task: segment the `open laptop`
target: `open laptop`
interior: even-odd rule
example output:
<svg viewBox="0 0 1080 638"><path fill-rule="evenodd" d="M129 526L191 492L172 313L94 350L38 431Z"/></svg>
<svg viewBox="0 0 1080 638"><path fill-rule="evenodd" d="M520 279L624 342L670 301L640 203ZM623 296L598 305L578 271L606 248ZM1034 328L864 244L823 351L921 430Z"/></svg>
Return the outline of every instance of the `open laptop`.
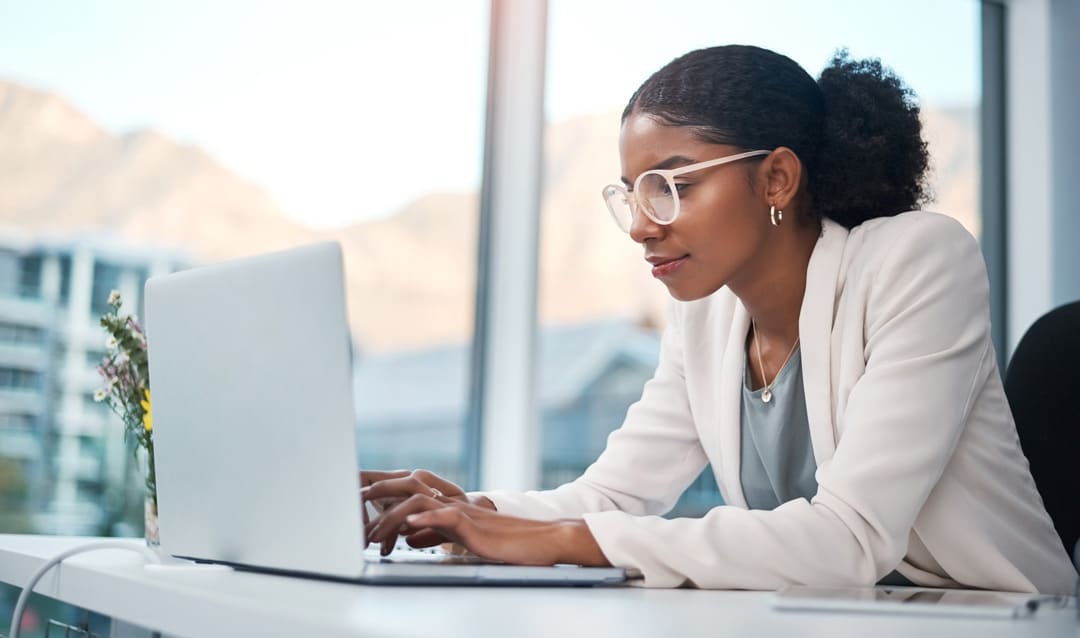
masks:
<svg viewBox="0 0 1080 638"><path fill-rule="evenodd" d="M324 243L189 270L150 279L146 284L145 309L155 433L155 459L162 549L176 557L262 571L369 583L434 584L596 585L624 582L626 575L620 568L518 566L425 554L421 560L385 558L364 549L352 391L351 342L346 317L341 250L337 243Z"/></svg>

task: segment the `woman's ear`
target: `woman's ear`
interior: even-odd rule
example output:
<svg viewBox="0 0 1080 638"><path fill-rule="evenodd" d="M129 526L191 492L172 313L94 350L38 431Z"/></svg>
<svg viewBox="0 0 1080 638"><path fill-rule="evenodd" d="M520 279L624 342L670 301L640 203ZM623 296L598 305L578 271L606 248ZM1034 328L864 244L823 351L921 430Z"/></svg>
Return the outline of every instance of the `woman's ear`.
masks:
<svg viewBox="0 0 1080 638"><path fill-rule="evenodd" d="M791 148L781 146L776 148L764 161L761 166L765 191L766 203L779 209L785 209L793 202L798 192L803 176L803 166L801 161Z"/></svg>

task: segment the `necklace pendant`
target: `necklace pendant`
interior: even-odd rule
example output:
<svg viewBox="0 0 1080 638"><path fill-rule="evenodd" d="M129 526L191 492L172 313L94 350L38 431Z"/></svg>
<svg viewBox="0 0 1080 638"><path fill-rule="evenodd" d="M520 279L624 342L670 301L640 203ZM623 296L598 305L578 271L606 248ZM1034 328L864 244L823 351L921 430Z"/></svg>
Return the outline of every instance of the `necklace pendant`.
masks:
<svg viewBox="0 0 1080 638"><path fill-rule="evenodd" d="M770 402L772 398L772 394L770 389L767 386L762 393L761 396L762 401L766 404Z"/></svg>

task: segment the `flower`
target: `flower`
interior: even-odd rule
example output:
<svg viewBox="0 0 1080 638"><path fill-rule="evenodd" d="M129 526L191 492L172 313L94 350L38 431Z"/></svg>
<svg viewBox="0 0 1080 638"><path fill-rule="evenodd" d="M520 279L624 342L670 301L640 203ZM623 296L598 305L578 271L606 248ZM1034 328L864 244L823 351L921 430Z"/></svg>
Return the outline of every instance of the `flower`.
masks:
<svg viewBox="0 0 1080 638"><path fill-rule="evenodd" d="M152 431L152 419L149 389L144 389L144 400L140 401L140 404L144 411L142 419L145 431L150 432Z"/></svg>
<svg viewBox="0 0 1080 638"><path fill-rule="evenodd" d="M105 403L122 420L124 436L135 458L144 460L145 483L149 497L156 503L156 484L154 456L153 425L150 403L148 357L145 335L141 326L134 316L122 313L122 300L118 291L111 291L108 300L110 310L100 318L100 324L107 333L105 344L108 350L97 370L104 382L104 386L94 393L94 399Z"/></svg>

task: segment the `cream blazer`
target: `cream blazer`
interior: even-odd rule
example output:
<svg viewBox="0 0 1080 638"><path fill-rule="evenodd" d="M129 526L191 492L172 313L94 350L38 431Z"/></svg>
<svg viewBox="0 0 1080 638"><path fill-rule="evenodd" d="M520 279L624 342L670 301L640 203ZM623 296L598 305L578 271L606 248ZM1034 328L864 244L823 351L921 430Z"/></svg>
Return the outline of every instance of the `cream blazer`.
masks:
<svg viewBox="0 0 1080 638"><path fill-rule="evenodd" d="M773 589L788 584L871 585L895 568L915 584L1048 593L1073 593L1076 577L1031 477L999 377L990 332L988 284L983 258L973 237L953 219L932 213L910 212L869 221L850 230L827 220L810 259L799 324L805 392L819 490L811 500L794 499L770 511L747 509L740 483L740 399L749 313L726 287L704 299L674 305L656 371L597 461L579 479L551 491L485 493L502 513L540 519L582 517L611 564L641 570L644 586ZM661 518L708 463L712 467L725 503L699 518Z"/></svg>

